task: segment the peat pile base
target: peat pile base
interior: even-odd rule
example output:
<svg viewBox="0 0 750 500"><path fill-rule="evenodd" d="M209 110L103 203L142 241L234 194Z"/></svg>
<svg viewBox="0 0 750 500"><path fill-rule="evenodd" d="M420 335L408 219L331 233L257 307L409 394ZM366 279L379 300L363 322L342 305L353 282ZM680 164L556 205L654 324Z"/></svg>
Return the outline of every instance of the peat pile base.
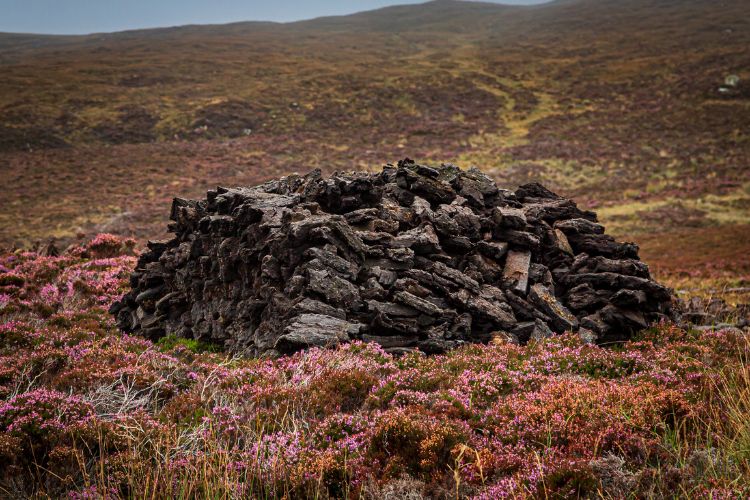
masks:
<svg viewBox="0 0 750 500"><path fill-rule="evenodd" d="M498 336L520 342L568 331L577 332L589 342L609 343L628 339L631 333L672 312L670 291L652 280L633 243L619 243L605 233L594 214L536 184L522 186L514 192L501 189L477 168L463 171L451 164L433 168L405 160L378 173L346 173L323 178L317 170L305 176L293 175L255 187L211 190L204 201L174 199L170 229L176 236L168 241L150 242L131 278L132 291L111 308L121 329L157 339L168 334L216 343L231 350L257 356L288 353L311 346L331 346L354 339L377 342L392 353L416 349L434 354L467 342L487 342Z"/></svg>

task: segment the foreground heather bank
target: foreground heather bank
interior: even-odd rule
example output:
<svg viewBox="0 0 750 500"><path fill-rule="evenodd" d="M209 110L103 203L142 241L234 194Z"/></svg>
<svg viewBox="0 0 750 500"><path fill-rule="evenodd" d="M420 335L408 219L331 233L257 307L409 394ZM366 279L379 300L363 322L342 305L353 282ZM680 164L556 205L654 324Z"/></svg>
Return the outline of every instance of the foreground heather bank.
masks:
<svg viewBox="0 0 750 500"><path fill-rule="evenodd" d="M465 347L442 356L393 358L375 346L355 343L335 350L312 350L279 360L233 359L194 342L167 338L156 344L118 333L105 310L124 290L134 261L125 242L103 234L90 243L56 258L23 252L0 257L0 471L1 494L15 496L42 494L92 498L161 496L364 497L470 497L671 496L728 498L748 495L750 432L744 417L750 409L750 369L745 361L750 350L745 338L736 331L690 332L663 324L618 351L585 345L570 335L521 346L507 344Z"/></svg>

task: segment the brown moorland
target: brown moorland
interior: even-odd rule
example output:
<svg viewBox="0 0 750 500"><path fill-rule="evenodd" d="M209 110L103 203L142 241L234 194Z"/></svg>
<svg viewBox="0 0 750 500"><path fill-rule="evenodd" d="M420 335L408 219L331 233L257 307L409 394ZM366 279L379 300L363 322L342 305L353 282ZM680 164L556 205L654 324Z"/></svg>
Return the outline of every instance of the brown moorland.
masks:
<svg viewBox="0 0 750 500"><path fill-rule="evenodd" d="M81 36L0 35L0 169L5 188L0 201L0 244L28 246L51 237L67 242L79 234L105 231L144 239L162 235L172 196L196 197L215 185L249 185L294 171L373 170L406 156L425 162L451 161L465 167L475 163L510 188L536 179L598 213L612 234L638 242L659 277L687 289L700 288L708 293L745 287L750 273L750 26L746 1L672 0L562 0L531 8L445 0L288 24L260 23L184 27ZM740 76L740 85L727 92L718 90L732 73Z"/></svg>

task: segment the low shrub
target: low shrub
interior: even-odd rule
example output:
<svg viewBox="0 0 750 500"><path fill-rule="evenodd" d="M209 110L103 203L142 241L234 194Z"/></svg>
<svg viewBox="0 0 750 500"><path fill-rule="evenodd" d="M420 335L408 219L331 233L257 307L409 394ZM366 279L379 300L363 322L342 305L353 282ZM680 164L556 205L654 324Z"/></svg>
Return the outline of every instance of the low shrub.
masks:
<svg viewBox="0 0 750 500"><path fill-rule="evenodd" d="M330 350L314 349L276 360L234 359L203 343L169 337L157 343L119 333L105 309L124 291L134 261L125 242L105 235L79 250L52 257L23 252L0 257L0 376L0 491L7 496L69 496L73 498L158 497L379 498L384 496L504 498L637 497L745 497L750 494L750 426L746 417L750 406L750 345L745 335L733 330L688 331L671 324L657 325L618 350L585 345L574 336L560 336L523 346L504 344L464 347L440 356L409 355L395 359L373 344L354 343Z"/></svg>

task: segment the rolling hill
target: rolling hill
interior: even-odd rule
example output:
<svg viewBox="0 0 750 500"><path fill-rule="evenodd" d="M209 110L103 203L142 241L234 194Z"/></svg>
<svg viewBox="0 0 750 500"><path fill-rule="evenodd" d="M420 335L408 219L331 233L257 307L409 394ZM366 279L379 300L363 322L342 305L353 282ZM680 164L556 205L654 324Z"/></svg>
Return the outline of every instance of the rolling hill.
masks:
<svg viewBox="0 0 750 500"><path fill-rule="evenodd" d="M26 245L53 236L68 242L77 234L101 230L147 238L161 234L171 196L195 196L215 184L248 184L293 171L371 169L406 156L423 161L449 161L465 166L475 163L509 186L537 179L593 208L616 235L637 240L660 274L679 277L696 271L713 276L729 275L731 284L750 269L750 90L750 22L745 1L671 0L565 0L529 7L443 0L286 24L248 22L217 26L191 26L68 37L0 33L0 165L7 188L0 199L0 243ZM728 96L717 91L728 74L740 75L741 85Z"/></svg>

